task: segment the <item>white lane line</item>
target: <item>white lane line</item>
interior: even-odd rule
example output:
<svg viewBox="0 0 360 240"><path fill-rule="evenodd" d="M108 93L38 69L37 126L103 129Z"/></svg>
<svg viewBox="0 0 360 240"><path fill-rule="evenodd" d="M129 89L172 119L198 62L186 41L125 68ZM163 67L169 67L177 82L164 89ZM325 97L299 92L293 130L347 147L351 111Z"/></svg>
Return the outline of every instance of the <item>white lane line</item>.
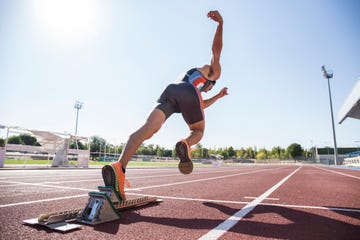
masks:
<svg viewBox="0 0 360 240"><path fill-rule="evenodd" d="M83 194L79 195L69 196L56 198L46 199L38 200L23 202L15 203L0 205L0 208L11 207L13 206L24 205L32 204L44 202L55 201L67 199L70 199L75 198L88 196L88 194Z"/></svg>
<svg viewBox="0 0 360 240"><path fill-rule="evenodd" d="M323 168L314 166L314 167L322 170L327 171L338 174L343 175L349 177L355 178L356 179L360 179L360 177L355 176L353 175L347 174L340 172L335 171Z"/></svg>
<svg viewBox="0 0 360 240"><path fill-rule="evenodd" d="M155 197L161 199L181 200L182 201L193 201L206 202L221 203L242 204L240 205L248 204L251 202L235 201L228 200L214 199L213 199L191 198L168 196L159 195L147 194L145 194L129 193L126 195L142 196ZM257 205L262 206L273 206L280 207L293 208L310 209L314 209L332 211L354 212L360 213L360 209L350 208L328 207L319 206L299 205L284 204L268 203L260 203Z"/></svg>
<svg viewBox="0 0 360 240"><path fill-rule="evenodd" d="M191 201L207 202L220 203L224 203L241 204L248 204L249 202L236 201L226 200L205 199L199 198L189 198L181 197L165 196L148 194L144 194L128 193L127 195L141 196L154 197L161 199L170 199L174 200Z"/></svg>
<svg viewBox="0 0 360 240"><path fill-rule="evenodd" d="M102 180L101 181L103 180L99 178L100 179L88 179L78 180L60 181L51 181L45 182L43 183L50 184L57 184L70 183L83 182L98 181ZM154 175L148 176L130 177L126 177L127 180L142 179L152 178L161 177L173 177L177 175L181 176L179 175L181 174L168 174L164 175Z"/></svg>
<svg viewBox="0 0 360 240"><path fill-rule="evenodd" d="M144 179L158 177L165 177L184 176L177 171L171 174L151 175L147 175L143 174L142 176L128 176L127 178L128 180L139 179ZM98 178L94 179L95 178L87 179L74 180L60 181L48 181L42 183L46 184L59 184L68 183L83 182L98 181L102 178L98 176L100 175L98 174L95 175ZM212 171L200 172L192 173L192 175L198 175L212 173L210 174L217 173L221 173L225 172L226 173L234 171L239 171L239 169L230 169L232 170L222 171ZM74 177L73 175L55 176L48 176L43 175L41 176L31 176L30 175L31 179L36 178L42 178L46 177L47 179L50 178L61 178L61 179ZM20 176L16 177L12 177L0 178L0 183L3 179L4 181L8 181L11 179L24 179L24 176ZM90 177L90 175L86 175L86 177ZM0 187L2 187L1 184Z"/></svg>
<svg viewBox="0 0 360 240"><path fill-rule="evenodd" d="M145 194L127 193L129 194L127 195L141 196L156 197L162 199L168 199L186 201L194 201L205 202L222 203L239 204L243 205L245 204L249 204L249 202L236 201L216 199L212 199L190 198L179 197ZM342 208L329 207L317 206L297 205L279 204L265 203L261 203L257 205L272 206L284 207L293 208L312 209L325 210L338 211L351 212L355 212L360 213L360 209ZM83 194L79 195L70 196L55 198L30 201L26 202L16 203L0 205L0 208L22 205L32 204L44 202L55 201L75 198L88 196L88 194Z"/></svg>
<svg viewBox="0 0 360 240"><path fill-rule="evenodd" d="M355 212L360 213L360 209L350 208L329 207L317 206L299 205L279 204L265 203L261 203L258 205L269 206L274 206L291 208L295 208L310 209L327 210L336 211L351 212Z"/></svg>
<svg viewBox="0 0 360 240"><path fill-rule="evenodd" d="M220 176L216 177L205 178L194 180L185 181L181 182L172 183L156 185L143 187L136 188L130 189L128 190L133 190L137 191L139 190L155 188L171 186L185 184L198 182L212 180L225 178L248 174L262 172L266 171L277 170L281 168L272 168L270 169L260 170L242 173L233 174Z"/></svg>
<svg viewBox="0 0 360 240"><path fill-rule="evenodd" d="M286 181L300 169L303 167L301 166L300 166L290 174L284 178L279 182L264 193L256 199L251 202L244 207L233 215L210 231L206 234L199 238L199 239L203 240L208 239L214 240L219 238L236 224L245 216L250 212L266 198Z"/></svg>
<svg viewBox="0 0 360 240"><path fill-rule="evenodd" d="M62 181L56 182L48 181L41 183L30 183L14 181L4 180L0 180L0 183L10 183L9 185L5 185L1 186L0 184L0 187L9 186L29 185L40 186L57 188L61 188L77 190L85 190L82 188L76 188L59 186L47 185L50 184L57 184L70 183L85 182L96 181L100 181L100 179L82 179L80 180ZM150 186L137 188L127 189L130 190L135 191L139 191L143 189L154 188L158 187L175 185L189 183L200 181L212 180L211 179L213 178L204 178L206 179L201 179L197 180L181 182L159 185ZM231 175L227 175L218 177L214 177L214 179L228 177L234 176L259 172L272 170L276 169L280 169L278 168L273 168L271 169L267 169L248 172L243 173L239 173ZM169 174L165 175L147 176L138 177L134 177L126 178L129 180L135 179L150 178L160 177L171 176L176 176L173 174ZM84 189L87 190L89 189Z"/></svg>
<svg viewBox="0 0 360 240"><path fill-rule="evenodd" d="M85 188L68 187L64 186L57 186L44 184L38 183L28 183L22 182L6 181L0 181L2 182L14 184L19 184L24 185L35 186L44 187L53 188L66 189L73 190L90 191L97 191L97 190Z"/></svg>
<svg viewBox="0 0 360 240"><path fill-rule="evenodd" d="M0 185L0 188L8 187L19 186L24 185L22 183L18 183L16 184L12 184L4 185Z"/></svg>
<svg viewBox="0 0 360 240"><path fill-rule="evenodd" d="M80 174L74 175L75 174L67 175L51 175L51 173L47 173L43 175L30 176L32 175L18 176L9 176L1 178L0 179L1 180L9 180L22 179L26 178L25 179L31 178L30 179L40 178L44 179L44 178L49 179L53 179L62 178L60 179L68 178L72 178L81 176L82 177L88 177L90 178L94 177L98 177L102 175L98 174L85 174L78 175Z"/></svg>
<svg viewBox="0 0 360 240"><path fill-rule="evenodd" d="M175 174L175 173L173 174L155 175L144 176L134 177L126 177L127 180L142 179L152 178L163 177L167 177L182 176L182 174ZM60 181L51 181L45 182L43 183L50 184L57 184L70 183L83 182L98 181L102 180L101 181L103 180L99 178L100 179L88 179L78 180ZM1 183L1 179L0 181Z"/></svg>
<svg viewBox="0 0 360 240"><path fill-rule="evenodd" d="M260 172L281 169L279 168L272 168L274 169L269 169L254 171L242 173L228 175L217 177L201 179L191 181L181 182L172 183L172 184L157 185L139 188L125 189L127 193L128 195L129 193L128 192L129 190L134 191L139 191L143 189L156 188L166 186L170 186L174 185L190 183L203 181L217 179L235 176L248 174ZM43 187L56 188L73 190L88 191L99 191L96 189L76 188L74 187L56 186L37 183L26 183L22 182L6 181L0 181L3 182L15 184L19 184L26 185ZM21 202L19 203L14 203L17 205L30 204L33 202ZM58 199L56 198L48 200L47 199L43 200L38 200L41 201L54 201ZM0 205L0 207L11 206L16 206L7 204L5 205ZM70 198L72 197L67 197Z"/></svg>
<svg viewBox="0 0 360 240"><path fill-rule="evenodd" d="M277 201L280 199L278 198L266 198L263 200L268 200ZM246 199L255 199L258 197L243 197Z"/></svg>
<svg viewBox="0 0 360 240"><path fill-rule="evenodd" d="M5 187L18 186L22 185L37 184L58 184L71 183L88 182L103 181L100 178L98 179L88 179L63 181L57 181L59 182L53 181L47 181L40 183L35 183L17 182L5 180L0 180L0 183L4 183L11 182L9 183L13 182L15 184L3 185L0 184L0 187Z"/></svg>
<svg viewBox="0 0 360 240"><path fill-rule="evenodd" d="M87 179L77 180L61 181L50 181L42 182L45 184L57 184L72 183L88 182L92 182L101 181L103 180L99 178L97 179Z"/></svg>

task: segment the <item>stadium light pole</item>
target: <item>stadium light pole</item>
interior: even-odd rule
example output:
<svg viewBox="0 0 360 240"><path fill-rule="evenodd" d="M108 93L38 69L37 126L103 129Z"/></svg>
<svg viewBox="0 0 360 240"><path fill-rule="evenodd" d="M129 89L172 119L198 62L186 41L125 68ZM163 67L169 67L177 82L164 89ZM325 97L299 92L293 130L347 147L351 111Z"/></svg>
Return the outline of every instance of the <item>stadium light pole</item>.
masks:
<svg viewBox="0 0 360 240"><path fill-rule="evenodd" d="M85 103L78 101L76 101L74 107L77 111L76 118L75 135L76 136L77 136L78 120L79 110L83 108L83 104ZM77 139L75 139L76 148L78 149Z"/></svg>
<svg viewBox="0 0 360 240"><path fill-rule="evenodd" d="M78 118L79 110L83 108L83 102L77 101L76 100L74 107L76 110L77 108L76 120L75 135L76 137L77 133L78 123Z"/></svg>
<svg viewBox="0 0 360 240"><path fill-rule="evenodd" d="M331 115L332 123L333 138L334 144L334 162L336 166L337 164L337 154L338 156L337 149L336 136L335 129L333 113L332 100L331 95L330 82L330 78L333 78L333 72L330 70L327 71L325 68L325 66L322 66L323 76L327 79L328 83L328 88L330 104Z"/></svg>

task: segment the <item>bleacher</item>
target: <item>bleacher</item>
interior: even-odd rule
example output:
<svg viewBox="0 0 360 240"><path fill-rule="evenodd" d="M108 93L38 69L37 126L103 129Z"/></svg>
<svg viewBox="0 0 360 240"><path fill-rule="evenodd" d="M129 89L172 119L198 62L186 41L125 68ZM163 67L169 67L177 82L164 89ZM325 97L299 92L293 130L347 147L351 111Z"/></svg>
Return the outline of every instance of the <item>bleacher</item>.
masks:
<svg viewBox="0 0 360 240"><path fill-rule="evenodd" d="M360 166L360 151L356 151L349 153L347 157L344 160L344 164L350 166Z"/></svg>

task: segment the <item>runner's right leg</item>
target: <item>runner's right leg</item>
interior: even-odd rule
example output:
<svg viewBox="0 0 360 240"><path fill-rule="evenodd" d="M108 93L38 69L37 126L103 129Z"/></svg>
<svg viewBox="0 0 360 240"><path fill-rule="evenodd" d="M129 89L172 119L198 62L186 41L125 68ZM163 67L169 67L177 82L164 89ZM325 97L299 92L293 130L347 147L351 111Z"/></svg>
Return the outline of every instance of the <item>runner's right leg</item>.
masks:
<svg viewBox="0 0 360 240"><path fill-rule="evenodd" d="M203 120L189 125L189 127L191 132L187 139L180 140L176 145L175 147L176 151L177 154L180 159L180 163L178 165L179 171L184 174L189 174L191 173L193 169L193 165L190 152L190 146L194 145L200 141L202 139L205 125L205 121Z"/></svg>

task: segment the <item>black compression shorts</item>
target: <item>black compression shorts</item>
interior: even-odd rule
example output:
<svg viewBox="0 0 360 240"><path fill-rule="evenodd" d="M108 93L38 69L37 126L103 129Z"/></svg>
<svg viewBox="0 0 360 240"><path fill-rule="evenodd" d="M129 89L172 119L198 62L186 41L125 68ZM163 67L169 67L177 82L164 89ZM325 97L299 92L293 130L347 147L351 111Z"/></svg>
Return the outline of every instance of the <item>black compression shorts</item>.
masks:
<svg viewBox="0 0 360 240"><path fill-rule="evenodd" d="M202 99L200 93L201 92L197 92L193 85L186 82L179 82L167 86L161 95L158 101L159 104L155 108L159 109L165 113L167 119L172 113L181 113L184 119L188 125L204 120L204 116L202 104Z"/></svg>

